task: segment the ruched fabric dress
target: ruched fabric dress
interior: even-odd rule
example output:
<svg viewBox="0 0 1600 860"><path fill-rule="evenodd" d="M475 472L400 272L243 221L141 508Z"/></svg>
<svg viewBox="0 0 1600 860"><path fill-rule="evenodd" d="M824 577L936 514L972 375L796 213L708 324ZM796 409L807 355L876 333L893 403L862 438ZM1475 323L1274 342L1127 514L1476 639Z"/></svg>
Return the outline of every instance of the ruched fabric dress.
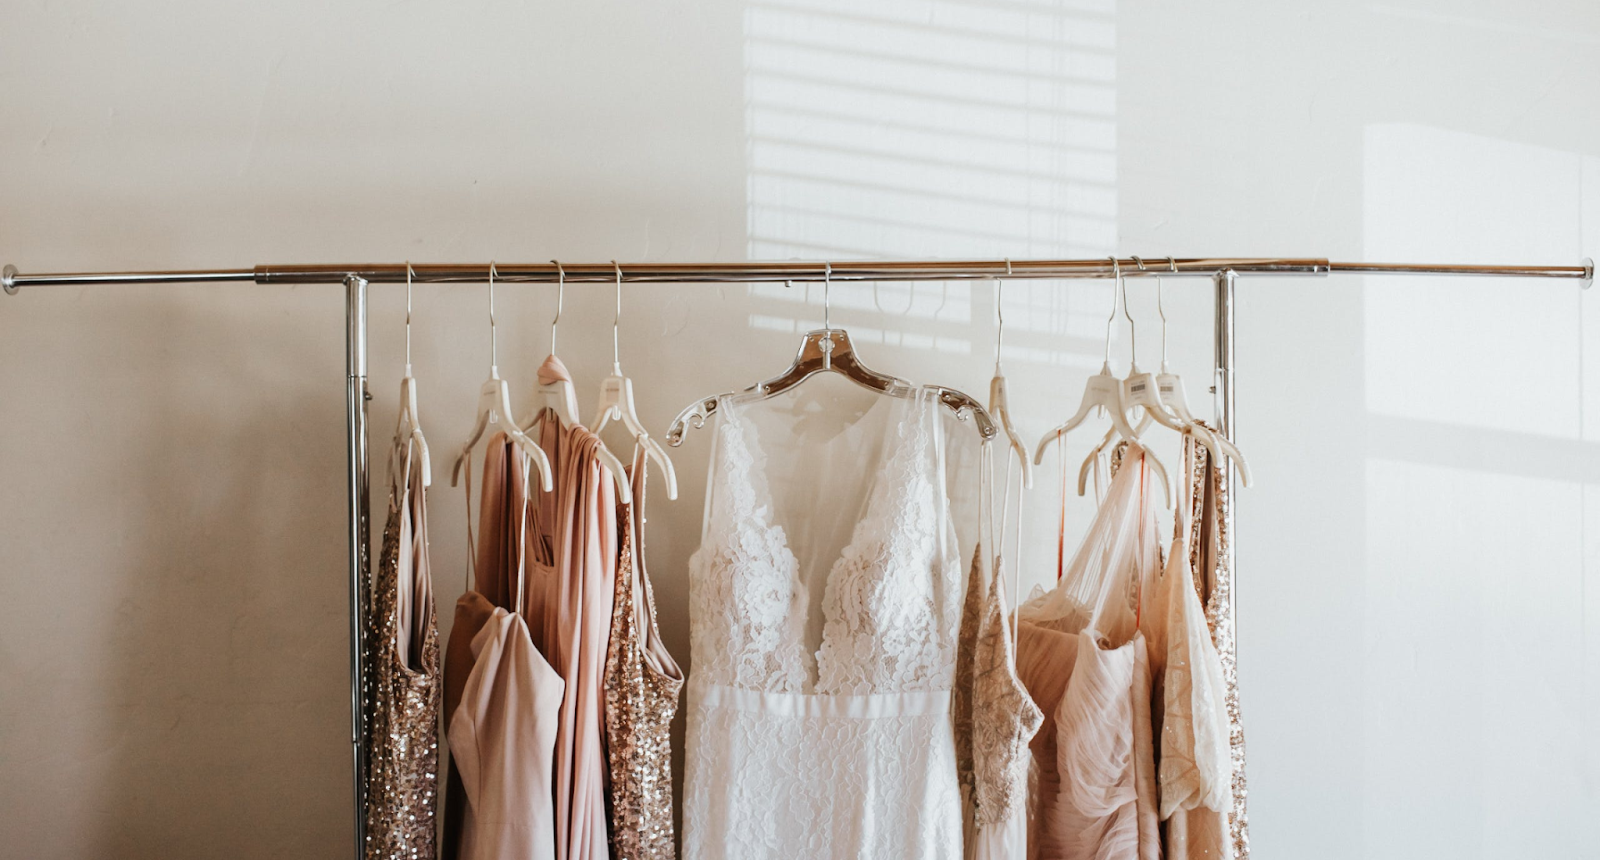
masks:
<svg viewBox="0 0 1600 860"><path fill-rule="evenodd" d="M828 436L837 410L806 410L800 400L719 403L702 544L691 560L691 671L688 685L684 852L689 860L910 858L956 860L962 856L962 813L950 700L966 574L946 491L948 420L933 391L920 390L909 398L878 396L847 426Z"/></svg>
<svg viewBox="0 0 1600 860"><path fill-rule="evenodd" d="M595 457L602 442L583 426L563 426L547 412L529 432L545 451L554 471L553 492L537 494L530 502L526 552L530 563L524 611L535 644L566 683L557 729L554 786L557 856L561 860L610 860L606 801L607 763L604 748L604 669L612 615L618 548L615 489L612 478Z"/></svg>
<svg viewBox="0 0 1600 860"><path fill-rule="evenodd" d="M1145 636L1140 630L1141 601L1161 562L1154 515L1160 501L1152 495L1142 447L1128 448L1083 543L1057 588L1034 596L1019 609L1018 673L1047 718L1031 744L1038 774L1029 839L1029 857L1074 860L1154 860L1160 856L1149 655Z"/></svg>
<svg viewBox="0 0 1600 860"><path fill-rule="evenodd" d="M557 856L553 777L558 724L566 683L533 642L524 615L513 611L520 578L525 590L530 580L523 548L527 514L526 459L503 434L495 434L486 446L474 569L474 588L459 599L446 657L445 723L451 754L443 843L445 860L489 860L502 857L552 860Z"/></svg>
<svg viewBox="0 0 1600 860"><path fill-rule="evenodd" d="M563 683L533 646L522 616L494 606L489 617L470 642L474 663L448 731L448 740L465 795L458 856L463 860L543 860L554 856L554 832L548 780L556 726L552 718L562 699Z"/></svg>

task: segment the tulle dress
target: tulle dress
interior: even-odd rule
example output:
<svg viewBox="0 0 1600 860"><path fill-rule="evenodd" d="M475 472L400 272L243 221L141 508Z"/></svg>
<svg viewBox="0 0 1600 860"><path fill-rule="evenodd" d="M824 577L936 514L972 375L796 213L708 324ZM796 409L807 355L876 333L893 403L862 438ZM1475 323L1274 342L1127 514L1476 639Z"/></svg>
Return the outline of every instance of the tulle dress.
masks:
<svg viewBox="0 0 1600 860"><path fill-rule="evenodd" d="M1142 447L1130 444L1082 544L1055 589L1035 595L1019 609L1018 673L1047 718L1032 744L1038 780L1031 800L1033 817L1029 835L1029 857L1075 860L1154 860L1160 856L1149 650L1141 625L1141 600L1161 565L1155 517L1160 497L1152 493Z"/></svg>

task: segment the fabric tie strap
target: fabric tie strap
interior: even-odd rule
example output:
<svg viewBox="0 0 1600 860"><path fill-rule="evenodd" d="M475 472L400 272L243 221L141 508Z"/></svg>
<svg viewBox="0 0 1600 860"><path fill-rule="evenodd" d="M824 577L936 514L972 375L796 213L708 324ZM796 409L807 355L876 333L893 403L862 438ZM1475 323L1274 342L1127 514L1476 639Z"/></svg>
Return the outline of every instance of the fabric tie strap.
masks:
<svg viewBox="0 0 1600 860"><path fill-rule="evenodd" d="M572 378L563 362L555 355L551 353L537 369L537 377L540 385L550 385L559 382L572 383Z"/></svg>

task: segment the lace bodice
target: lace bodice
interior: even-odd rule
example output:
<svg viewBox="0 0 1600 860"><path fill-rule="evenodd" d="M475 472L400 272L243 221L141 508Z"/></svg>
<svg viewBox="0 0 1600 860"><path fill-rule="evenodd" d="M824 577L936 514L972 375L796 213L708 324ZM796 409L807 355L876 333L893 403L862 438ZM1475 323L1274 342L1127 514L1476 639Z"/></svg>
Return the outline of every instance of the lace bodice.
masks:
<svg viewBox="0 0 1600 860"><path fill-rule="evenodd" d="M965 576L946 491L945 419L932 395L921 391L911 398L877 397L863 414L830 439L820 433L844 411L806 410L803 400L748 407L727 399L719 406L702 544L691 560L691 670L687 710L684 855L698 860L892 857L955 860L961 856L961 809L950 708ZM779 442L772 451L762 450L762 430Z"/></svg>
<svg viewBox="0 0 1600 860"><path fill-rule="evenodd" d="M828 569L821 603L822 629L820 645L814 652L805 644L811 594L801 581L799 561L788 531L777 519L756 428L735 403L724 405L717 435L704 540L691 560L691 644L696 675L711 683L767 692L857 695L918 690L948 690L952 685L962 577L942 484L938 420L931 395L920 392L915 400L897 405L879 468L871 475L863 511L842 551Z"/></svg>

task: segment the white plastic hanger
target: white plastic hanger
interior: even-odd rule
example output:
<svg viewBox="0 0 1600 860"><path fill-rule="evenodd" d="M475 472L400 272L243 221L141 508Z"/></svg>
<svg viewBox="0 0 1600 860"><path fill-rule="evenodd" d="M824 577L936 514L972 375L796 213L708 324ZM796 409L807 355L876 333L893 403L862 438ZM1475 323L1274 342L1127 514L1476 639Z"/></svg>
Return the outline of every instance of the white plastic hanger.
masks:
<svg viewBox="0 0 1600 860"><path fill-rule="evenodd" d="M1171 412L1192 428L1192 432L1204 442L1209 439L1215 443L1206 445L1215 462L1219 452L1233 461L1238 467L1241 481L1246 488L1251 485L1249 468L1241 451L1225 436L1212 430L1199 422L1192 413L1187 404L1183 382L1177 374L1170 372L1167 355L1167 333L1168 321L1164 311L1164 288L1161 278L1157 275L1158 311L1162 320L1162 353L1160 371L1156 378L1160 399ZM1174 258L1168 257L1170 271L1177 272Z"/></svg>
<svg viewBox="0 0 1600 860"><path fill-rule="evenodd" d="M616 279L616 306L613 325L614 360L612 374L602 381L596 416L591 429L597 434L613 419L619 420L645 450L648 459L655 461L663 473L669 500L677 499L677 486L674 468L664 449L648 433L636 413L632 381L622 373L620 365L619 330L621 303L621 288L623 275L619 265L613 260Z"/></svg>
<svg viewBox="0 0 1600 860"><path fill-rule="evenodd" d="M519 424L526 432L532 430L542 413L549 410L560 423L570 426L579 425L576 388L570 380L560 379L548 384L540 382L535 385L532 408ZM602 444L597 447L596 459L611 475L616 482L617 500L620 504L632 504L631 488L623 463ZM558 261L552 260L558 271L558 300L556 314L551 326L551 356L555 358L558 326L564 302L564 269Z"/></svg>
<svg viewBox="0 0 1600 860"><path fill-rule="evenodd" d="M412 373L411 348L412 285L413 269L407 261L405 335L406 359L404 373L401 383L400 402L401 406L396 431L397 439L407 434L419 452L423 487L431 487L431 461L428 446L420 426L416 387Z"/></svg>
<svg viewBox="0 0 1600 860"><path fill-rule="evenodd" d="M540 476L540 488L547 493L553 488L552 468L544 451L515 424L510 402L509 385L498 375L497 360L497 344L494 305L494 281L497 274L493 261L489 269L489 297L491 344L491 360L490 375L480 389L476 422L452 469L452 486L457 485L461 470L471 450L491 425L500 425L514 444L527 455Z"/></svg>
<svg viewBox="0 0 1600 860"><path fill-rule="evenodd" d="M1129 308L1125 283L1122 289L1122 310L1130 328L1130 372L1123 382L1123 402L1125 407L1142 409L1143 414L1135 429L1141 436L1153 422L1181 434L1192 433L1216 455L1216 446L1208 431L1169 412L1159 395L1158 386L1154 374L1140 371L1137 361L1136 325ZM1116 439L1116 430L1112 429L1088 455L1081 466L1078 479L1078 495L1085 495L1088 474L1094 471L1104 451ZM1136 255L1133 259L1141 271L1146 270L1143 261ZM1099 472L1095 471L1097 489L1099 485Z"/></svg>
<svg viewBox="0 0 1600 860"><path fill-rule="evenodd" d="M1008 401L1006 380L1002 371L1001 358L1004 327L1003 292L1004 280L996 278L996 304L998 319L995 353L995 371L991 381L988 408L990 416L1007 439L1010 446L1016 453L1020 464L1022 485L1025 489L1033 486L1032 464L1019 434L1012 423ZM1010 276L1012 272L1010 261L1006 258L1006 276Z"/></svg>
<svg viewBox="0 0 1600 860"><path fill-rule="evenodd" d="M1122 380L1112 374L1110 366L1110 345L1119 294L1124 289L1119 260L1112 256L1114 284L1112 310L1107 322L1104 360L1100 372L1087 380L1083 399L1077 412L1060 426L1042 438L1035 452L1034 464L1039 465L1049 444L1062 438L1082 424L1096 408L1107 411L1115 431L1125 438L1137 441L1140 432L1128 423L1125 405ZM1157 458L1147 452L1146 459L1162 484L1164 498L1171 498L1171 485L1164 467Z"/></svg>

